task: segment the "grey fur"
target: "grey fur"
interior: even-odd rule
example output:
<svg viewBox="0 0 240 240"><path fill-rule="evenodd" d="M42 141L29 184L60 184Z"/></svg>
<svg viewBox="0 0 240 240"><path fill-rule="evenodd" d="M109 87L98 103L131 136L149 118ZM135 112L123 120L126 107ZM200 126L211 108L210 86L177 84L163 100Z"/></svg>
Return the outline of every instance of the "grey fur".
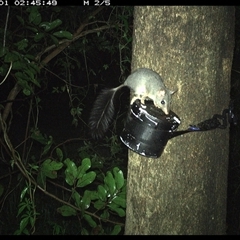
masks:
<svg viewBox="0 0 240 240"><path fill-rule="evenodd" d="M116 92L123 87L129 87L134 97L130 100L132 105L136 99L140 99L142 104L145 104L145 100L153 100L154 105L158 108L162 109L165 114L169 114L171 99L171 95L175 92L166 88L159 74L152 70L147 68L139 68L132 73L128 77L123 84L115 88L110 89L102 91L97 98L94 104L90 115L89 124L91 134L93 138L99 138L103 137L109 126L111 122L114 115L114 104L113 102Z"/></svg>

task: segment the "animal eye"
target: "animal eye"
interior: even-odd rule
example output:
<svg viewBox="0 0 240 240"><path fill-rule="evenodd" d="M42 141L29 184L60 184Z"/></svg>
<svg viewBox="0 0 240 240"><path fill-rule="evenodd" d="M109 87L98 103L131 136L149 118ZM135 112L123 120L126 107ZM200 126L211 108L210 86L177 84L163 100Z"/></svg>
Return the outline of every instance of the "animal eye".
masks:
<svg viewBox="0 0 240 240"><path fill-rule="evenodd" d="M161 104L164 105L165 103L164 99L163 101L162 99Z"/></svg>

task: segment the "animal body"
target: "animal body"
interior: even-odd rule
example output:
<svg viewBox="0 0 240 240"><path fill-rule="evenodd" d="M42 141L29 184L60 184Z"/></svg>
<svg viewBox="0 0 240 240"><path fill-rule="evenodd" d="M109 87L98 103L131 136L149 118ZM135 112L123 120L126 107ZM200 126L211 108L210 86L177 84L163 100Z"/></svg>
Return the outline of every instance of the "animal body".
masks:
<svg viewBox="0 0 240 240"><path fill-rule="evenodd" d="M166 115L170 112L171 95L175 92L168 89L164 84L159 74L152 70L147 68L139 68L129 75L123 84L115 88L104 90L99 94L93 106L92 110L90 114L89 122L90 132L93 138L101 138L105 134L114 115L114 99L118 91L124 87L129 87L134 97L131 100L131 104L133 104L135 100L140 99L141 103L145 105L145 100L152 100L155 106L163 111Z"/></svg>

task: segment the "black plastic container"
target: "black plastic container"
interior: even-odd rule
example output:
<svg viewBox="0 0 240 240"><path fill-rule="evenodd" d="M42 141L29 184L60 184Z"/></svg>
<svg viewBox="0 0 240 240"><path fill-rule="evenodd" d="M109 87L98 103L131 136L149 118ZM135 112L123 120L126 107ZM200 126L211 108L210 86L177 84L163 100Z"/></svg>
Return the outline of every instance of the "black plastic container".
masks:
<svg viewBox="0 0 240 240"><path fill-rule="evenodd" d="M131 106L131 111L130 111L124 128L120 136L121 141L130 149L139 154L143 156L152 158L156 158L160 157L166 145L168 140L174 136L173 132L177 129L180 123L179 117L174 113L170 111L169 115L165 115L162 110L154 106L152 102L149 102L145 105L141 104L140 100L136 100Z"/></svg>

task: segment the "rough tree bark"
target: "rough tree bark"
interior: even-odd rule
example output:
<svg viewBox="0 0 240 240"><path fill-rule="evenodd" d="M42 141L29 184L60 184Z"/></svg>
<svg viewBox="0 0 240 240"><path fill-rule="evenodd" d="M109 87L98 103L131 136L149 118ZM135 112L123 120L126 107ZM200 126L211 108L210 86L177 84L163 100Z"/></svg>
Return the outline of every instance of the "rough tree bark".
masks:
<svg viewBox="0 0 240 240"><path fill-rule="evenodd" d="M134 26L133 47L132 70L141 67L148 67L158 72L163 78L167 87L173 90L178 89L177 93L173 96L172 110L179 115L182 121L178 130L185 129L191 124L196 124L211 117L216 113L220 113L229 105L230 78L234 44L234 7L214 6L186 6L150 7L135 7L134 18ZM169 140L161 157L157 159L145 158L129 150L127 197L127 210L125 234L226 234L226 207L229 131L220 129L203 132L189 133Z"/></svg>

